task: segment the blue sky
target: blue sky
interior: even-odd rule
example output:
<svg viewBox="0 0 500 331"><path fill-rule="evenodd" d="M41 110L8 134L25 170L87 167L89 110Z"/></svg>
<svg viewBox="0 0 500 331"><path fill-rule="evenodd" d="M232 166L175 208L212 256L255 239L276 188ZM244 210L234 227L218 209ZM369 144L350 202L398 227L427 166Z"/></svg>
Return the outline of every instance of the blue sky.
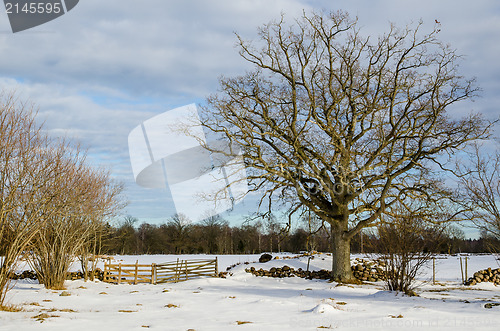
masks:
<svg viewBox="0 0 500 331"><path fill-rule="evenodd" d="M460 69L465 76L475 76L483 90L482 95L476 102L462 105L464 110L473 109L484 113L490 118L498 117L500 100L500 2L493 0L464 1L460 0L425 0L417 1L395 0L310 0L229 0L225 1L195 0L174 1L160 0L82 0L73 10L60 18L30 30L12 34L3 6L0 15L0 87L9 91L15 90L21 98L28 99L40 107L39 115L45 122L45 127L55 135L64 135L78 139L87 147L90 161L110 167L114 177L125 183L125 195L130 203L124 212L144 220L163 221L175 212L168 191L145 189L135 185L128 156L127 137L131 130L145 120L170 109L192 103L202 103L209 94L216 92L218 77L242 74L248 67L235 50L235 31L246 39L255 39L257 27L278 17L282 11L289 17L297 16L305 9L344 10L357 17L363 34L376 36L388 30L389 22L402 26L424 20L424 29L431 30L436 19L441 22L441 39L450 44L466 57Z"/></svg>

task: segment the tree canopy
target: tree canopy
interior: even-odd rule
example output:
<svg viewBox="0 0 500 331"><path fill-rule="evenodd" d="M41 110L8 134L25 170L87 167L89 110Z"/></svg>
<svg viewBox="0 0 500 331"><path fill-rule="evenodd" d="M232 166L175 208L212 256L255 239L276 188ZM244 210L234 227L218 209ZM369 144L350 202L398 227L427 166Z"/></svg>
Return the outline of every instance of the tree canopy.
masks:
<svg viewBox="0 0 500 331"><path fill-rule="evenodd" d="M209 97L205 111L206 119L204 125L241 148L253 190L262 190L267 198L277 200L281 198L292 203L294 208L305 206L331 225L334 251L333 273L340 279L350 279L348 243L361 229L375 223L384 212L408 199L439 197L445 191L432 175L432 169L445 168L443 156L461 148L470 142L487 135L491 124L480 115L471 113L461 117L447 113L451 106L458 102L472 98L479 92L474 80L460 76L458 64L461 57L452 48L438 39L440 26L436 24L429 33L423 33L423 23L401 29L391 25L387 33L378 37L362 35L356 20L341 11L330 13L306 13L289 25L283 17L260 28L258 42L248 42L238 35L239 54L255 68L242 76L221 78L219 92Z"/></svg>

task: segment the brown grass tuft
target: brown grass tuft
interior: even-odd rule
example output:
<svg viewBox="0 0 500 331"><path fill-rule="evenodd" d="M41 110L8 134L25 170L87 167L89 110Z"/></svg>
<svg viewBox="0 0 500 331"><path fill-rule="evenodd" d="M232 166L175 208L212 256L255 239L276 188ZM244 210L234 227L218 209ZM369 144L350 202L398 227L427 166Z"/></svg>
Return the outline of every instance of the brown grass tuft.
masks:
<svg viewBox="0 0 500 331"><path fill-rule="evenodd" d="M178 308L180 307L174 304L168 303L170 304L168 304L163 307L170 308Z"/></svg>
<svg viewBox="0 0 500 331"><path fill-rule="evenodd" d="M20 307L15 305L0 305L0 311L9 312L20 312L24 310Z"/></svg>
<svg viewBox="0 0 500 331"><path fill-rule="evenodd" d="M25 305L34 306L42 306L37 302L33 302L29 303L25 303Z"/></svg>
<svg viewBox="0 0 500 331"><path fill-rule="evenodd" d="M50 315L46 313L43 313L36 315L31 318L35 319L41 323L45 321L45 319L55 317L61 317L58 315Z"/></svg>

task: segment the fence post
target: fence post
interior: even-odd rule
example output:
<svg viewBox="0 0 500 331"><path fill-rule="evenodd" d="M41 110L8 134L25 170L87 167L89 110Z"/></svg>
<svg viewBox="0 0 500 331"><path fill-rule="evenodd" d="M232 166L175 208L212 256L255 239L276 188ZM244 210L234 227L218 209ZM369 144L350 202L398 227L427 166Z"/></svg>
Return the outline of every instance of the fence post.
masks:
<svg viewBox="0 0 500 331"><path fill-rule="evenodd" d="M465 260L465 281L467 281L467 260L469 259L466 255Z"/></svg>
<svg viewBox="0 0 500 331"><path fill-rule="evenodd" d="M185 280L188 280L188 267L187 260L183 261L185 262Z"/></svg>
<svg viewBox="0 0 500 331"><path fill-rule="evenodd" d="M103 276L103 281L106 282L107 276L107 266L106 261L104 261L104 265Z"/></svg>
<svg viewBox="0 0 500 331"><path fill-rule="evenodd" d="M157 285L156 284L156 264L154 263L152 263L151 268L151 284Z"/></svg>
<svg viewBox="0 0 500 331"><path fill-rule="evenodd" d="M138 260L136 260L135 269L134 281L134 285L138 284L137 283L138 269Z"/></svg>
<svg viewBox="0 0 500 331"><path fill-rule="evenodd" d="M175 282L178 282L179 280L180 275L179 258L177 258L175 272Z"/></svg>
<svg viewBox="0 0 500 331"><path fill-rule="evenodd" d="M118 284L121 284L121 276L122 272L121 263L120 261L119 266L118 280Z"/></svg>
<svg viewBox="0 0 500 331"><path fill-rule="evenodd" d="M462 257L460 254L460 264L461 272L462 286L464 283L464 277L463 268L462 261Z"/></svg>
<svg viewBox="0 0 500 331"><path fill-rule="evenodd" d="M105 260L104 262L104 266L103 281L106 282L110 282L110 271L111 261L111 257L108 257L108 263L107 265Z"/></svg>
<svg viewBox="0 0 500 331"><path fill-rule="evenodd" d="M219 276L218 275L218 259L216 255L215 262L215 277Z"/></svg>
<svg viewBox="0 0 500 331"><path fill-rule="evenodd" d="M435 257L433 257L433 285L435 285Z"/></svg>

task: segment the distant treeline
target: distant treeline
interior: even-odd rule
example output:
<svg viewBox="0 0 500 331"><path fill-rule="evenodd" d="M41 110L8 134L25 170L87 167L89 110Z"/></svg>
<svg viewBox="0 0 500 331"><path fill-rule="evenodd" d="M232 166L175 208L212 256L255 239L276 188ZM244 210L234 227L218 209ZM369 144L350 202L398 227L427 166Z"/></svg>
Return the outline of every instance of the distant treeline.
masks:
<svg viewBox="0 0 500 331"><path fill-rule="evenodd" d="M278 222L249 222L240 226L230 226L228 222L218 218L211 218L200 223L188 223L181 217L174 216L167 222L160 225L144 223L138 225L138 220L132 217L127 217L116 225L109 227L101 241L102 247L102 253L109 254L258 254L264 252L296 252L313 250L331 252L330 235L328 228L320 225L315 227L313 232L308 225L296 227L292 230L280 227ZM480 253L488 253L500 249L500 241L484 234L478 239L466 239L463 232L456 228L451 228L436 235L427 236L440 242L429 242L422 247L422 251L426 251L428 245L436 253L453 254L461 252ZM376 231L356 236L351 242L351 253L373 253L379 246Z"/></svg>

